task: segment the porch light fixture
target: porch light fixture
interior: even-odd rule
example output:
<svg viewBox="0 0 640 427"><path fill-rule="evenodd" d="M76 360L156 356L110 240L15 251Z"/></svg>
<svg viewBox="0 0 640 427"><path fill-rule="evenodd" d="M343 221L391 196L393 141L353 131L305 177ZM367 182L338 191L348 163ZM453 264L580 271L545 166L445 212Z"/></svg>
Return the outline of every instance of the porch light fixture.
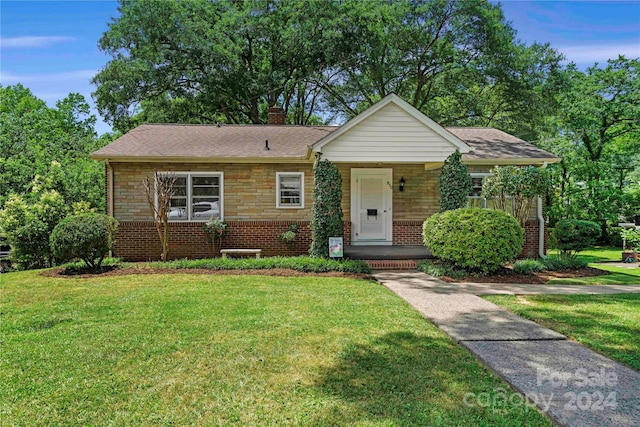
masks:
<svg viewBox="0 0 640 427"><path fill-rule="evenodd" d="M399 182L399 191L402 192L404 191L405 181L404 177L402 176Z"/></svg>

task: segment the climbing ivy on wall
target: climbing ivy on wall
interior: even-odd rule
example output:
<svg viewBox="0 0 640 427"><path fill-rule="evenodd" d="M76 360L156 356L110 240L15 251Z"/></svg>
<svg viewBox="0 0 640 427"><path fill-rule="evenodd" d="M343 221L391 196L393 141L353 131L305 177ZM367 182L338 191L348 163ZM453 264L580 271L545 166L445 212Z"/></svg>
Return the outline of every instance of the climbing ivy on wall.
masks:
<svg viewBox="0 0 640 427"><path fill-rule="evenodd" d="M468 197L472 187L472 181L467 167L461 162L462 154L457 150L447 158L441 171L439 179L440 205L440 212L462 208L467 206Z"/></svg>
<svg viewBox="0 0 640 427"><path fill-rule="evenodd" d="M340 173L335 165L327 160L317 160L314 169L314 188L313 193L314 199L311 224L312 234L312 242L310 250L310 254L315 257L329 258L329 237L342 237L344 228L343 214L341 206L342 194L342 179Z"/></svg>

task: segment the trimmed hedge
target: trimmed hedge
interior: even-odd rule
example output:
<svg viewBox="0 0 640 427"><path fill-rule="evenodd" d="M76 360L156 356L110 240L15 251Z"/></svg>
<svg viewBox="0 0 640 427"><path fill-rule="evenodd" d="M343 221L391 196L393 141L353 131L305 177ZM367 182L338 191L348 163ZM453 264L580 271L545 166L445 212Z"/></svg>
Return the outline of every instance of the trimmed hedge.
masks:
<svg viewBox="0 0 640 427"><path fill-rule="evenodd" d="M50 242L54 255L63 262L78 258L82 260L91 268L100 267L104 258L113 247L116 233L119 224L117 220L107 215L92 213L73 215L67 217L58 223L51 234Z"/></svg>
<svg viewBox="0 0 640 427"><path fill-rule="evenodd" d="M458 267L487 274L496 270L503 264L514 259L521 253L524 243L524 230L515 218L505 212L494 210L475 208L465 208L434 214L423 223L423 242L431 251L433 255Z"/></svg>

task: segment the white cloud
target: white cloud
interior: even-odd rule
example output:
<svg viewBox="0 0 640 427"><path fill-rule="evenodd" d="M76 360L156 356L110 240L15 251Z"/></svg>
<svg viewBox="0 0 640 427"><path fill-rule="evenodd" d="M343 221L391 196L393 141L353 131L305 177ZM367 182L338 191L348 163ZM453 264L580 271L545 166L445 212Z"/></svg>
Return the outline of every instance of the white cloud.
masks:
<svg viewBox="0 0 640 427"><path fill-rule="evenodd" d="M90 80L97 72L97 70L77 70L68 72L52 73L20 74L5 72L0 72L0 84L8 86L20 83L29 89L37 97L45 101L51 107L55 106L56 101L64 99L70 92L77 92L83 95L92 108L91 113L96 115L98 119L95 129L100 134L111 131L111 127L102 120L95 107L91 94L96 88L91 85Z"/></svg>
<svg viewBox="0 0 640 427"><path fill-rule="evenodd" d="M23 74L16 74L8 72L0 72L0 84L7 85L11 85L21 83L26 86L28 86L33 83L50 83L77 82L88 83L91 78L96 75L97 70L76 70L67 72L53 73Z"/></svg>
<svg viewBox="0 0 640 427"><path fill-rule="evenodd" d="M628 58L636 58L640 57L640 43L616 44L601 44L574 46L560 47L559 50L566 56L568 61L572 61L578 63L596 63L594 62L605 63L609 59L616 59L619 55L623 55Z"/></svg>
<svg viewBox="0 0 640 427"><path fill-rule="evenodd" d="M0 38L0 47L5 49L16 48L45 48L57 43L64 43L74 41L77 39L73 37L61 36L24 36L20 37Z"/></svg>

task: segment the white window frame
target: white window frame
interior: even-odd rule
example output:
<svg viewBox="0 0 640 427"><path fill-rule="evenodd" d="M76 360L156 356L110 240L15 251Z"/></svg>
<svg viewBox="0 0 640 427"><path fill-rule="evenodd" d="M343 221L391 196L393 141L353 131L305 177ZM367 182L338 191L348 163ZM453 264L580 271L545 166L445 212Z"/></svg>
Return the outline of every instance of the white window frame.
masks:
<svg viewBox="0 0 640 427"><path fill-rule="evenodd" d="M276 207L279 209L304 209L304 196L305 192L304 183L305 175L304 177L304 172L276 172ZM281 203L281 176L293 176L300 177L301 186L300 189L301 194L300 197L300 205L290 205Z"/></svg>
<svg viewBox="0 0 640 427"><path fill-rule="evenodd" d="M470 174L471 178L482 178L482 186L484 186L485 181L487 177L494 175L490 173L472 173ZM487 201L486 199L481 197L482 196L468 196L468 199L481 199L481 208L487 208Z"/></svg>
<svg viewBox="0 0 640 427"><path fill-rule="evenodd" d="M193 206L192 197L192 183L191 178L201 176L218 176L220 185L219 196L219 202L220 220L224 220L224 173L220 171L203 172L171 171L165 171L163 172L159 172L160 175L173 175L177 178L178 177L186 176L187 180L187 193L186 197L187 207L187 220L183 220L169 219L169 222L181 223L198 222L206 222L211 218L204 218L192 219L192 204ZM156 206L157 204L157 193L156 195Z"/></svg>

